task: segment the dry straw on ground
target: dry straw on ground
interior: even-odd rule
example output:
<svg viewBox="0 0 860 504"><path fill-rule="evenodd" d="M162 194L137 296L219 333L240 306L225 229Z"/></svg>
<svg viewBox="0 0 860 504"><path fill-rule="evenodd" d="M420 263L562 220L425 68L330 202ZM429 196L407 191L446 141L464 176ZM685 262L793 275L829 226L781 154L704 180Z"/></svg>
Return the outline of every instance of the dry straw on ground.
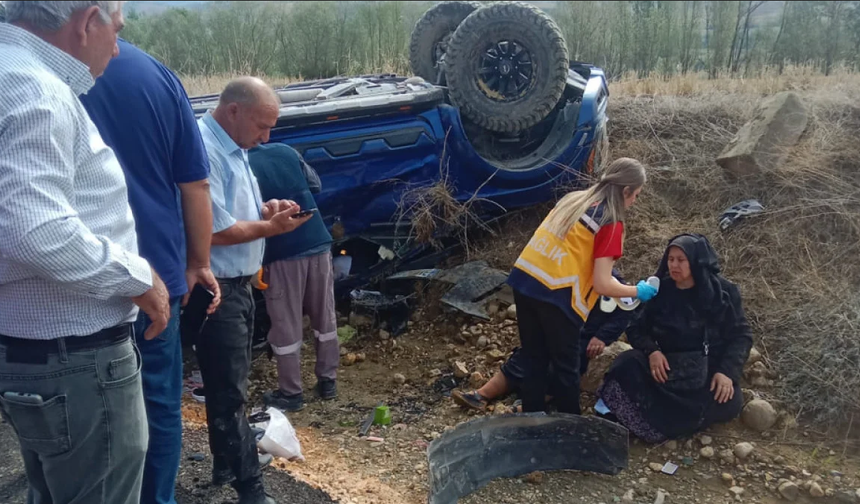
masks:
<svg viewBox="0 0 860 504"><path fill-rule="evenodd" d="M622 270L642 276L652 272L669 237L688 230L709 235L721 256L726 276L741 286L747 311L765 356L781 377L773 394L788 408L831 426L846 425L860 410L860 228L860 103L860 75L843 75L831 78L803 75L795 79L785 75L779 82L748 81L748 89L735 82L707 81L696 83L688 97L665 94L682 83L663 81L661 86L648 84L648 97L636 96L643 83L627 82L615 87L611 103L610 138L613 156L635 156L650 165L650 182L631 219ZM728 179L713 161L743 123L752 116L764 93L796 89L810 112L810 123L800 142L778 168L753 178L735 181ZM733 203L754 197L767 207L766 213L742 222L722 234L717 225L720 214Z"/></svg>
<svg viewBox="0 0 860 504"><path fill-rule="evenodd" d="M777 389L764 392L791 412L806 414L831 427L848 425L853 415L860 419L860 220L860 76L839 70L827 78L806 67L791 67L780 73L770 69L751 79L707 79L700 75L623 79L610 85L610 145L612 157L631 156L648 163L650 182L629 219L625 256L619 265L627 278L642 278L652 273L669 237L682 232L701 232L710 238L720 254L726 276L741 286L748 317L753 325L758 343L769 363L779 374ZM781 91L796 91L810 111L810 122L800 142L779 168L742 182L727 179L713 160L752 114L762 98ZM487 259L494 267L509 268L549 207L544 206L529 214L517 214L491 238L473 243L469 232L481 226L470 205L454 201L443 163L441 182L435 186L406 188L400 216L412 215L410 224L418 238L431 241L440 225L457 229L473 258ZM741 222L723 234L718 227L719 215L730 205L754 197L767 207L766 213ZM189 95L218 92L232 75L203 78L183 77ZM275 86L291 79L264 78Z"/></svg>

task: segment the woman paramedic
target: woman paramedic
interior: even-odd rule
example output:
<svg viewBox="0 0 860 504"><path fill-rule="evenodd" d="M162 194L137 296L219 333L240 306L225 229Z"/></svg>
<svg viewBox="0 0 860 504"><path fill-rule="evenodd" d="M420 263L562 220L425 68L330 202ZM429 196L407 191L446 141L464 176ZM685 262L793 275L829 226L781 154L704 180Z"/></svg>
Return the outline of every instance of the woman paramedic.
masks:
<svg viewBox="0 0 860 504"><path fill-rule="evenodd" d="M645 169L639 161L629 158L618 158L606 168L595 185L586 190L568 193L556 205L540 225L517 260L508 279L514 291L521 348L525 355L526 369L522 387L523 412L544 411L549 363L553 364L559 391L556 400L558 412L579 414L580 374L579 331L601 295L616 298L637 298L644 303L657 294L657 288L641 280L635 287L622 284L612 277L613 264L622 256L625 212L633 205L646 180Z"/></svg>

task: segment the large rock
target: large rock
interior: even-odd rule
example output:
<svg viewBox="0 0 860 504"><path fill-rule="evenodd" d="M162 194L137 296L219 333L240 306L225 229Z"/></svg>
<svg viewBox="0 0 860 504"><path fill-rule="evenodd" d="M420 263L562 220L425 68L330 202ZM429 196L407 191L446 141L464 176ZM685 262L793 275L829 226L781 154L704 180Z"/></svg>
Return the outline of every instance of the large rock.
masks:
<svg viewBox="0 0 860 504"><path fill-rule="evenodd" d="M742 442L735 445L733 451L736 457L741 460L744 460L752 454L754 450L753 444L746 442Z"/></svg>
<svg viewBox="0 0 860 504"><path fill-rule="evenodd" d="M799 494L799 487L794 483L790 481L784 481L778 486L778 491L783 498L790 501L795 501Z"/></svg>
<svg viewBox="0 0 860 504"><path fill-rule="evenodd" d="M633 349L630 345L624 342L617 341L605 348L603 353L599 356L590 360L587 371L581 379L581 390L591 393L595 393L601 384L605 374L616 357L625 351Z"/></svg>
<svg viewBox="0 0 860 504"><path fill-rule="evenodd" d="M761 399L756 399L749 402L744 408L741 416L743 423L752 429L761 432L765 431L771 428L777 420L778 415L772 405L766 401Z"/></svg>
<svg viewBox="0 0 860 504"><path fill-rule="evenodd" d="M785 158L790 148L796 144L808 124L808 114L799 97L794 92L782 92L764 101L759 107L755 116L740 129L716 160L717 164L732 175L739 176L756 173L778 166Z"/></svg>

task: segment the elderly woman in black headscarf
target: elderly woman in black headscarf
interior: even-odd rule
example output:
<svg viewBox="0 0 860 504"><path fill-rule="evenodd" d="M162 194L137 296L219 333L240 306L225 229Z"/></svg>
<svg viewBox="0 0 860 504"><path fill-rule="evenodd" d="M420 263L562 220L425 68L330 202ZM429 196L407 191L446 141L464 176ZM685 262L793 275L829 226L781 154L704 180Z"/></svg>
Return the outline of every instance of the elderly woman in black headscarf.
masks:
<svg viewBox="0 0 860 504"><path fill-rule="evenodd" d="M620 355L608 371L598 392L600 400L595 408L598 412L623 424L637 437L652 443L691 435L715 423L727 422L740 414L743 402L739 381L752 345L751 329L745 317L738 288L721 275L717 256L707 238L698 234L682 234L671 239L655 275L661 280L659 293L654 299L638 308L637 318L627 330L627 337L634 349Z"/></svg>

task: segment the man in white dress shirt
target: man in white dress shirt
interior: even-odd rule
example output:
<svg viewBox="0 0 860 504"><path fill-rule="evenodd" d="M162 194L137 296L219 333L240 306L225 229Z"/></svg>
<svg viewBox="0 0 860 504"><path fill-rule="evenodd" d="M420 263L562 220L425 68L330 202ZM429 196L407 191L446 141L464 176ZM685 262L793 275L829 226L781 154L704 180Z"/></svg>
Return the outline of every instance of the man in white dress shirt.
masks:
<svg viewBox="0 0 860 504"><path fill-rule="evenodd" d="M0 24L0 173L0 412L17 433L28 479L30 503L76 502L122 504L138 503L147 441L147 425L141 386L140 361L129 335L140 308L154 321L146 336L153 337L165 329L169 316L168 293L161 279L137 253L137 240L123 173L113 152L104 143L77 97L89 90L117 51L117 35L123 24L121 2L61 1L6 2L6 24Z"/></svg>

